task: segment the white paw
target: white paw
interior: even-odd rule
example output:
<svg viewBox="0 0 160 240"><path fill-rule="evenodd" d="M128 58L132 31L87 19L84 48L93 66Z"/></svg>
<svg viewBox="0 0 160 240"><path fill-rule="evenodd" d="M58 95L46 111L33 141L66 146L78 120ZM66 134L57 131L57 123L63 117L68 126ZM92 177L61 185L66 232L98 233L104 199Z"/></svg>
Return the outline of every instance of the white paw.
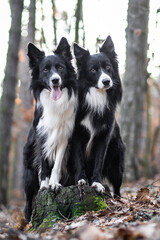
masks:
<svg viewBox="0 0 160 240"><path fill-rule="evenodd" d="M91 186L94 188L95 188L95 190L99 193L103 194L105 191L105 189L101 183L97 182L93 182Z"/></svg>
<svg viewBox="0 0 160 240"><path fill-rule="evenodd" d="M86 181L84 179L80 179L78 182L78 186L81 186L86 185Z"/></svg>
<svg viewBox="0 0 160 240"><path fill-rule="evenodd" d="M62 187L62 185L58 183L49 183L49 187L55 192L57 193Z"/></svg>
<svg viewBox="0 0 160 240"><path fill-rule="evenodd" d="M48 189L49 187L49 182L47 177L46 179L41 181L40 188L40 190L44 189Z"/></svg>

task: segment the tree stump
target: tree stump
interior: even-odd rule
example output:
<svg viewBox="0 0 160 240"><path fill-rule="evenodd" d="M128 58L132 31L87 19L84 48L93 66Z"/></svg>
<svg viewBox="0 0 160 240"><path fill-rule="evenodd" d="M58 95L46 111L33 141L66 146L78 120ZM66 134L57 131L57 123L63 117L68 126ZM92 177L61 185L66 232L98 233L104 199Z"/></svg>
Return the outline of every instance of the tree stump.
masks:
<svg viewBox="0 0 160 240"><path fill-rule="evenodd" d="M77 186L71 186L62 188L58 194L55 194L51 189L45 189L39 192L35 199L35 202L33 208L32 220L32 224L34 229L45 229L50 227L56 222L63 219L73 219L80 216L84 214L88 211L96 211L106 209L107 205L105 201L106 198L111 196L108 186L104 187L106 188L105 194L101 195L96 192L93 188L89 186L85 186L84 189L83 199L80 198L80 193Z"/></svg>

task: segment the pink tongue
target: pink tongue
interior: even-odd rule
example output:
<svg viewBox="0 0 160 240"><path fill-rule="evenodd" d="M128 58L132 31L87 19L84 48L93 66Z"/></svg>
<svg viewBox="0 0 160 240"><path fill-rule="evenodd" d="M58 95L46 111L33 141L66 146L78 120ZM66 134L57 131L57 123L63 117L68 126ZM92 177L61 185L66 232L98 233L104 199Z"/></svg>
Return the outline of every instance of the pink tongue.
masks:
<svg viewBox="0 0 160 240"><path fill-rule="evenodd" d="M54 101L55 99L55 101L59 99L61 97L62 93L62 90L61 92L60 87L53 87L51 91L52 97Z"/></svg>

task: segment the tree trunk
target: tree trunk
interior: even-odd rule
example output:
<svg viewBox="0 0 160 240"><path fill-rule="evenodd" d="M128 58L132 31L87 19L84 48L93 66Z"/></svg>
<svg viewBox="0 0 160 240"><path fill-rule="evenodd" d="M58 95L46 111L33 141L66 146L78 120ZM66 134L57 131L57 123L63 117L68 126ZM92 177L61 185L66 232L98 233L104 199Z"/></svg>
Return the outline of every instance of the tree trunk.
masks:
<svg viewBox="0 0 160 240"><path fill-rule="evenodd" d="M0 105L0 203L6 205L7 201L7 194L8 172L8 163L9 151L11 139L11 131L13 111L14 107L15 93L17 78L16 74L17 74L18 57L18 53L21 34L21 18L23 7L23 1L15 0L11 0L10 2L12 22L10 31L9 36L9 45L7 57L7 62L4 81L3 84L3 92Z"/></svg>
<svg viewBox="0 0 160 240"><path fill-rule="evenodd" d="M126 154L126 178L129 180L137 179L139 177L138 166L139 154L141 141L142 131L143 108L144 102L144 97L146 80L147 70L147 46L148 26L149 4L149 0L129 0L128 17L128 26L126 30L127 38L126 63L126 70L124 78L124 93L121 107L120 120L121 129L123 138L126 144L127 149Z"/></svg>
<svg viewBox="0 0 160 240"><path fill-rule="evenodd" d="M56 9L55 0L51 0L52 2L52 3L53 17L52 15L53 22L54 36L54 46L57 46L57 24L56 13Z"/></svg>
<svg viewBox="0 0 160 240"><path fill-rule="evenodd" d="M27 53L27 45L30 41L34 43L35 33L35 0L31 0L30 3L28 10L29 12L29 20L27 28L28 28L28 33L27 37L22 37L21 40L20 49L19 53L20 59L18 69L18 78L19 78L21 82L19 91L19 95L21 104L17 105L15 108L15 115L14 113L15 122L17 122L16 126L18 126L16 139L15 150L13 165L13 178L12 180L13 190L12 192L16 194L15 197L19 197L21 200L23 196L22 185L23 181L23 148L27 138L33 117L33 97L30 91L29 90L30 82L29 67Z"/></svg>
<svg viewBox="0 0 160 240"><path fill-rule="evenodd" d="M75 14L76 21L75 24L75 42L78 43L79 43L79 36L80 26L80 22L82 22L82 28L81 26L83 33L83 37L82 35L83 43L83 48L85 44L84 45L85 39L84 25L83 22L83 0L77 0L77 4Z"/></svg>
<svg viewBox="0 0 160 240"><path fill-rule="evenodd" d="M84 186L84 192L83 199L80 199L80 195L77 186L71 186L62 188L60 192L56 195L52 190L46 189L40 191L36 197L33 210L32 218L32 222L33 228L39 228L39 230L50 227L56 222L63 219L68 220L80 216L84 214L88 211L95 211L102 210L107 208L107 204L105 202L105 198L111 197L110 191L107 185L105 195L101 195L96 192L92 187L88 186Z"/></svg>

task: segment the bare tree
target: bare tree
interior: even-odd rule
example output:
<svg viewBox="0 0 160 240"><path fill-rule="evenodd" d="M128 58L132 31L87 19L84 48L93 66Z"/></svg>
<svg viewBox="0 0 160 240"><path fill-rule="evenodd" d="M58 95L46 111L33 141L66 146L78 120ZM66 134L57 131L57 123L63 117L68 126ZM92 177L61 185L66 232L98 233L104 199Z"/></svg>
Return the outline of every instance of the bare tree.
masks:
<svg viewBox="0 0 160 240"><path fill-rule="evenodd" d="M148 27L149 5L149 0L129 0L128 17L128 26L126 30L127 40L126 65L126 69L124 79L124 93L121 108L120 120L122 135L127 147L126 156L126 178L130 180L137 179L139 176L138 166L142 132L143 111L144 103L144 97L146 81L147 73L147 45Z"/></svg>
<svg viewBox="0 0 160 240"><path fill-rule="evenodd" d="M79 43L79 34L80 28L81 30L82 28L83 34L82 38L83 42L83 46L85 46L85 33L84 29L83 16L83 0L77 0L77 4L75 12L75 16L76 20L75 25L75 42L78 43ZM81 28L80 27L80 23L82 23L82 24Z"/></svg>
<svg viewBox="0 0 160 240"><path fill-rule="evenodd" d="M30 41L34 43L35 35L35 15L36 5L35 0L31 0L29 7L27 5L27 9L29 13L29 19L28 23L26 27L28 32L27 36L22 36L21 39L20 49L19 54L19 58L18 77L21 83L19 88L19 92L20 104L15 107L14 117L14 121L18 123L16 124L17 130L17 134L15 138L16 144L14 144L14 158L12 164L13 173L11 179L11 194L16 193L16 198L18 197L21 199L23 196L22 186L23 174L23 149L30 127L33 115L33 96L29 90L30 82L29 67L27 53L27 46Z"/></svg>
<svg viewBox="0 0 160 240"><path fill-rule="evenodd" d="M23 7L23 0L19 1L20 0L10 0L11 15L12 19L11 27L9 35L9 45L7 57L7 63L5 72L5 76L3 84L3 92L0 104L0 203L6 205L7 203L7 194L8 172L8 161L9 153L11 138L11 130L13 111L14 108L15 92L17 82L17 78L16 74L17 72L18 58L18 54L19 46L21 35L21 18Z"/></svg>
<svg viewBox="0 0 160 240"><path fill-rule="evenodd" d="M55 0L51 0L52 4L52 9L53 13L52 17L53 21L54 37L54 44L56 47L57 43L57 26L56 11L56 7Z"/></svg>

